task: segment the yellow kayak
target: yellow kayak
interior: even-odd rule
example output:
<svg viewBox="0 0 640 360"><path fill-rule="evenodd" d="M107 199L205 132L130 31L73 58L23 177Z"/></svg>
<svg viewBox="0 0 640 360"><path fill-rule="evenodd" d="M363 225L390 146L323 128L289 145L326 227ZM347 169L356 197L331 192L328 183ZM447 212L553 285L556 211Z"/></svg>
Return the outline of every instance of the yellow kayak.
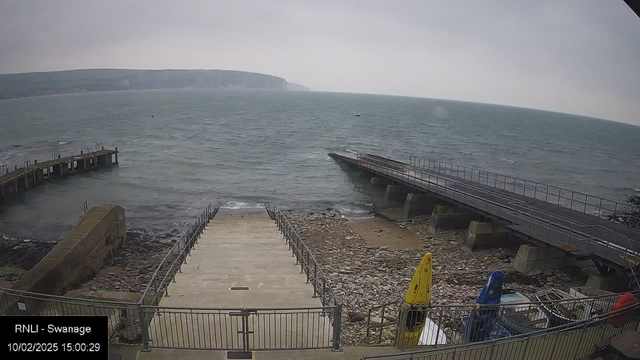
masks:
<svg viewBox="0 0 640 360"><path fill-rule="evenodd" d="M431 253L426 253L423 257L413 277L404 300L404 309L410 309L418 305L428 305L430 301L430 295L432 284L432 257ZM404 332L404 343L406 346L417 345L423 329L426 315L424 311L416 310L408 310Z"/></svg>

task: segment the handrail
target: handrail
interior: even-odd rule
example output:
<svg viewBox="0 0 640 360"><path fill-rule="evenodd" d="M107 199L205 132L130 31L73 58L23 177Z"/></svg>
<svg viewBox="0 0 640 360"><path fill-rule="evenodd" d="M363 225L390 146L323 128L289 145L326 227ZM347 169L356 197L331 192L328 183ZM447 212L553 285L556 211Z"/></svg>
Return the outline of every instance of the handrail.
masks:
<svg viewBox="0 0 640 360"><path fill-rule="evenodd" d="M183 261L186 263L186 257L190 252L208 222L215 217L220 205L216 205L208 204L191 226L172 247L165 255L157 267L144 290L140 303L145 305L145 300L152 286L154 289L151 304L155 304L159 303L159 297L161 297L163 291L167 292L168 283L166 279L170 278L175 280L176 267L179 272ZM176 250L178 254L169 265L168 260L171 254L175 254ZM163 275L160 274L163 268L169 266ZM162 277L159 284L154 284L161 275Z"/></svg>
<svg viewBox="0 0 640 360"><path fill-rule="evenodd" d="M585 329L594 326L604 325L603 321L613 318L636 312L640 307L640 302L635 305L623 308L585 320L579 321L548 329L544 329L533 332L498 339L476 342L455 345L442 348L436 348L425 350L411 351L393 354L367 356L363 359L413 359L420 356L427 356L432 353L445 354L445 353L456 352L460 349L465 348L469 349L474 348L483 348L493 346L504 343L511 343L519 341L529 341L538 337L561 333L574 330Z"/></svg>
<svg viewBox="0 0 640 360"><path fill-rule="evenodd" d="M492 304L436 304L432 302L426 305L413 305L411 310L423 312L440 328L444 324L454 318L458 319L462 316L471 316L475 313L500 313L514 309L525 309L546 312L559 305L567 312L564 316L570 316L582 320L600 315L602 312L609 311L611 307L625 292L604 295L557 300L531 301L527 302ZM382 343L382 329L392 327L398 332L398 326L402 318L403 300L398 300L369 308L367 318L366 336L375 343ZM467 340L464 335L479 336L472 331L462 333L447 326L447 343L450 344ZM385 314L395 315L398 313L396 320L385 319ZM380 318L380 323L372 323L371 319L375 316ZM629 293L640 298L640 289ZM564 322L552 322L549 327L556 327ZM443 345L438 343L429 345ZM373 339L377 338L377 342Z"/></svg>
<svg viewBox="0 0 640 360"><path fill-rule="evenodd" d="M559 199L568 200L570 209L584 213L587 213L587 206L597 207L599 217L602 213L602 209L612 211L613 217L621 209L628 208L628 205L617 201L604 198L535 181L478 169L461 165L431 160L414 156L410 156L410 166L421 168L433 171L460 178L499 189L498 183L502 184L502 190L558 205L565 206ZM573 207L573 203L582 204L582 210ZM555 198L556 202L550 201L549 195ZM603 207L609 202L613 208ZM549 192L549 189L557 189L557 193L553 192ZM589 202L589 198L594 199L597 203ZM538 196L538 193L545 195L544 199ZM525 190L533 190L533 196L528 192ZM522 193L515 191L522 187ZM584 196L584 201L579 200ZM506 181L511 178L514 181ZM519 180L522 184L517 184ZM511 187L506 185L514 185ZM575 195L579 195L578 199Z"/></svg>
<svg viewBox="0 0 640 360"><path fill-rule="evenodd" d="M341 304L334 291L329 278L325 275L321 265L317 262L316 258L290 223L288 219L276 205L272 205L273 209L269 209L275 216L275 220L293 253L296 257L296 263L301 266L301 273L305 271L308 281L313 278L314 284L314 297L318 292L318 279L322 279L322 292L321 301L324 306L336 306ZM327 305L327 300L324 293L328 290L330 297L330 301ZM312 269L313 266L313 277L311 273Z"/></svg>
<svg viewBox="0 0 640 360"><path fill-rule="evenodd" d="M297 232L290 223L288 219L275 204L271 207L265 204L268 214L273 217L287 244L296 258L296 264L301 266L300 274L306 273L306 283L312 283L313 287L313 297L318 297L318 293L323 306L334 309L334 311L325 312L333 326L333 349L337 351L341 349L341 339L342 305L335 293L329 278L325 276L322 266L318 262L313 254ZM321 288L318 281L321 279ZM327 292L329 296L327 300Z"/></svg>

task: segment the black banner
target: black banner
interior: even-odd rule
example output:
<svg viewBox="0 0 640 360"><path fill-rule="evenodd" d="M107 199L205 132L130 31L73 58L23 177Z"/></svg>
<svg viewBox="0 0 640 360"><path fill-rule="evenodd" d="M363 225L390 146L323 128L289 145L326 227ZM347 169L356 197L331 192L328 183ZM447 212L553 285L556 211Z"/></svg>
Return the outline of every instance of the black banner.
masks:
<svg viewBox="0 0 640 360"><path fill-rule="evenodd" d="M1 345L0 358L5 359L85 359L108 360L108 318L104 316L0 316L0 333Z"/></svg>

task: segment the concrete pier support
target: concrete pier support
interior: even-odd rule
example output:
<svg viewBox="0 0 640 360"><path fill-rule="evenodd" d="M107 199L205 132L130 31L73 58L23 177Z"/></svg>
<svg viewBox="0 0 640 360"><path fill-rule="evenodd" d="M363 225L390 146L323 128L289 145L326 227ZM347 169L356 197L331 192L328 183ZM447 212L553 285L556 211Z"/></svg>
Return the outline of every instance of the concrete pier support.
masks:
<svg viewBox="0 0 640 360"><path fill-rule="evenodd" d="M99 167L110 166L112 163L112 156L110 155L103 155L97 157L98 165Z"/></svg>
<svg viewBox="0 0 640 360"><path fill-rule="evenodd" d="M393 182L390 179L382 177L371 177L370 182L373 185L389 185Z"/></svg>
<svg viewBox="0 0 640 360"><path fill-rule="evenodd" d="M411 191L407 187L400 185L387 185L385 192L385 198L384 196L385 201L399 201L406 200L407 194Z"/></svg>
<svg viewBox="0 0 640 360"><path fill-rule="evenodd" d="M477 250L486 249L495 246L503 246L508 245L509 237L510 237L505 227L499 224L489 222L471 221L469 225L467 235L463 244L463 250L471 252Z"/></svg>
<svg viewBox="0 0 640 360"><path fill-rule="evenodd" d="M84 171L88 170L87 161L86 159L81 159L76 161L76 171Z"/></svg>
<svg viewBox="0 0 640 360"><path fill-rule="evenodd" d="M35 176L36 182L37 184L41 184L45 183L46 180L44 174L44 170L42 169L37 169L35 172Z"/></svg>
<svg viewBox="0 0 640 360"><path fill-rule="evenodd" d="M467 228L472 219L472 215L466 209L454 206L435 205L430 220L430 228L433 233L435 233L446 230L460 229Z"/></svg>
<svg viewBox="0 0 640 360"><path fill-rule="evenodd" d="M59 164L53 165L53 174L54 176L63 177L67 175L68 173L68 166L66 163L63 163Z"/></svg>
<svg viewBox="0 0 640 360"><path fill-rule="evenodd" d="M628 283L625 277L613 274L607 275L591 275L584 286L594 288L596 289L609 291L615 293L625 291L627 290Z"/></svg>
<svg viewBox="0 0 640 360"><path fill-rule="evenodd" d="M435 206L441 203L441 200L433 196L425 194L408 193L406 197L403 210L404 216L407 219L417 216L417 215L430 214L432 213Z"/></svg>
<svg viewBox="0 0 640 360"><path fill-rule="evenodd" d="M534 269L538 269L542 270L547 268L560 267L564 265L566 257L565 254L560 251L546 248L543 248L528 244L525 244L520 246L512 265L516 270L521 272L526 273Z"/></svg>

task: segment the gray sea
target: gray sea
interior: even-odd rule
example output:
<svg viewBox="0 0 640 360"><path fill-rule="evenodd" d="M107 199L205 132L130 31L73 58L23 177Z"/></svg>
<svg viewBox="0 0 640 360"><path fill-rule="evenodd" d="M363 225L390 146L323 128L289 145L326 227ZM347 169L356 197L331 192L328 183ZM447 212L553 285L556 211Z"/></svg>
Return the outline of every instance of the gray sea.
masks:
<svg viewBox="0 0 640 360"><path fill-rule="evenodd" d="M66 157L101 142L107 148L119 147L119 166L52 182L23 194L0 208L0 231L4 236L55 240L71 229L83 210L83 204L117 203L126 208L128 226L162 232L185 227L208 202L221 202L223 207L250 208L269 201L299 211L312 211L331 207L356 216L377 199L361 180L345 171L326 154L333 151L356 151L373 153L404 161L413 155L500 172L621 201L640 187L640 127L579 116L512 107L442 100L343 93L258 91L151 90L71 94L0 101L0 163L12 167L27 160L49 160L54 150Z"/></svg>

